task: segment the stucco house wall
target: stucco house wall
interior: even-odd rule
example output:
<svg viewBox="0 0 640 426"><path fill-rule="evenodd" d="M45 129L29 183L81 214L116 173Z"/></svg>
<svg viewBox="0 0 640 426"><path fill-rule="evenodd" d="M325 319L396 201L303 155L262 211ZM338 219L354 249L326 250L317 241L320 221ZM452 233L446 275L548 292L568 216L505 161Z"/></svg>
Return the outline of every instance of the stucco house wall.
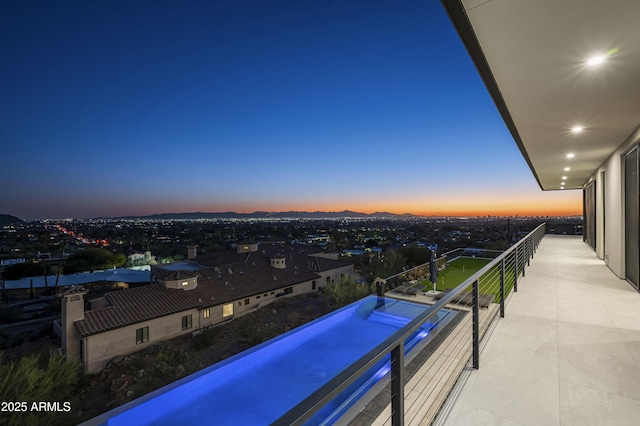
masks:
<svg viewBox="0 0 640 426"><path fill-rule="evenodd" d="M196 309L189 310L142 322L93 335L84 337L82 344L82 357L85 368L85 373L93 373L101 371L115 357L119 355L126 355L143 349L164 340L173 338L188 333L192 333L197 323L198 313ZM149 328L148 336L150 340L136 345L136 330L145 327ZM192 315L192 328L182 330L182 316Z"/></svg>
<svg viewBox="0 0 640 426"><path fill-rule="evenodd" d="M101 371L115 356L124 356L138 351L164 340L199 331L254 311L283 297L290 297L318 290L318 282L313 289L313 280L285 287L278 290L272 291L199 310L193 309L165 316L82 338L82 356L85 367L85 373L95 373ZM148 327L149 340L140 344L136 344L136 330ZM182 330L182 318L187 315L192 315L192 327ZM226 316L224 307L229 305L233 307L232 314ZM349 268L341 268L347 273Z"/></svg>
<svg viewBox="0 0 640 426"><path fill-rule="evenodd" d="M152 281L151 286L128 290L132 293L111 292L101 300L97 300L91 312L74 311L71 305L64 304L64 311L68 313L65 323L76 331L77 355L81 356L86 374L100 371L116 357L131 354L162 341L191 333L197 333L205 328L221 324L270 304L280 299L317 291L329 284L339 282L353 273L353 265L325 259L304 258L304 263L295 257L296 253L282 254L286 251L280 247L275 247L277 254L252 260L250 249L243 262L231 263L197 272L191 269L196 263L185 264L185 269L164 270L157 266L152 268ZM145 328L144 341L138 341L137 331ZM261 258L269 262L266 269L260 265ZM184 324L183 317L191 315L190 324ZM211 307L207 303L217 303ZM297 279L303 280L294 284Z"/></svg>

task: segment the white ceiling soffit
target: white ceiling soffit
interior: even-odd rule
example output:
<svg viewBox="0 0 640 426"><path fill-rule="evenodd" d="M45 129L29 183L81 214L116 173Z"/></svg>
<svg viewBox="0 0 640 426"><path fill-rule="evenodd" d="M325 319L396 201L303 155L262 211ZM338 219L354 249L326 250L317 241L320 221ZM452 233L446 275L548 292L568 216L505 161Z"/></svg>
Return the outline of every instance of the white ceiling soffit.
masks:
<svg viewBox="0 0 640 426"><path fill-rule="evenodd" d="M561 189L563 181L566 189L581 188L590 176L640 125L640 0L441 0L477 67L504 120L542 189L547 190ZM587 60L600 54L605 58L599 65L588 65ZM584 128L580 133L571 132L576 125ZM574 158L566 158L569 153L575 154Z"/></svg>

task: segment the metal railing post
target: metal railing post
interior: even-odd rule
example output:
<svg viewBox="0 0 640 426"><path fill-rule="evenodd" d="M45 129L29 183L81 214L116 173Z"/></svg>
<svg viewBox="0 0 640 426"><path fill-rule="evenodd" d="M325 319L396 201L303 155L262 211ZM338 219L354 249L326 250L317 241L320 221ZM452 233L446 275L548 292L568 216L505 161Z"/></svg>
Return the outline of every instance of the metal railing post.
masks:
<svg viewBox="0 0 640 426"><path fill-rule="evenodd" d="M479 279L474 281L473 286L472 311L473 309L473 368L477 370L479 369L479 346L480 342L479 321Z"/></svg>
<svg viewBox="0 0 640 426"><path fill-rule="evenodd" d="M392 415L392 426L404 426L404 343L402 340L391 352L391 393Z"/></svg>
<svg viewBox="0 0 640 426"><path fill-rule="evenodd" d="M526 245L526 241L527 240L523 241L522 254L523 259L522 264L522 272L523 278L526 274L526 271L525 273L526 267L527 266L525 263L527 255Z"/></svg>
<svg viewBox="0 0 640 426"><path fill-rule="evenodd" d="M500 275L500 315L503 319L505 315L505 261L504 257L501 262Z"/></svg>
<svg viewBox="0 0 640 426"><path fill-rule="evenodd" d="M530 238L532 238L531 247L531 258L533 258L536 251L537 245L536 239L536 235L534 235Z"/></svg>
<svg viewBox="0 0 640 426"><path fill-rule="evenodd" d="M518 269L518 246L516 245L514 253L514 292L517 292Z"/></svg>

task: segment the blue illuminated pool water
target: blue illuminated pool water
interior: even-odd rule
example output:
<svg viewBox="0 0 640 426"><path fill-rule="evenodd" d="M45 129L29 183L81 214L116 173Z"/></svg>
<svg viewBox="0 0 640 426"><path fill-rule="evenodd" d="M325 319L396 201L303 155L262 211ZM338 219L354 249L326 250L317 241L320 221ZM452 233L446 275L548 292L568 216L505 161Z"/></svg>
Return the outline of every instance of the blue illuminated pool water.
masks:
<svg viewBox="0 0 640 426"><path fill-rule="evenodd" d="M114 425L174 425L178 423L193 425L268 425L280 417L350 365L355 362L430 306L392 299L370 296L337 311L189 376L94 419L90 423ZM388 371L388 358L371 369L367 375L344 392L308 422L312 424L330 423L337 419L359 396L367 390ZM452 311L442 310L437 317L417 331L405 343L406 354L430 334L435 327L442 328L454 315Z"/></svg>

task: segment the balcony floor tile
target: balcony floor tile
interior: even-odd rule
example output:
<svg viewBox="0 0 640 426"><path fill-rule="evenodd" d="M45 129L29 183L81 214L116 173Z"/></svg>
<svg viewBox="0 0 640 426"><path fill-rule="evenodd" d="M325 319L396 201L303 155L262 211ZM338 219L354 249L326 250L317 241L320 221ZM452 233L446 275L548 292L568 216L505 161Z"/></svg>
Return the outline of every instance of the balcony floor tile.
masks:
<svg viewBox="0 0 640 426"><path fill-rule="evenodd" d="M640 294L625 281L616 277L579 237L547 235L542 241L524 277L519 280L518 292L512 294L507 306L505 318L499 321L481 355L480 370L471 372L446 418L436 421L446 425L608 425L640 425Z"/></svg>

